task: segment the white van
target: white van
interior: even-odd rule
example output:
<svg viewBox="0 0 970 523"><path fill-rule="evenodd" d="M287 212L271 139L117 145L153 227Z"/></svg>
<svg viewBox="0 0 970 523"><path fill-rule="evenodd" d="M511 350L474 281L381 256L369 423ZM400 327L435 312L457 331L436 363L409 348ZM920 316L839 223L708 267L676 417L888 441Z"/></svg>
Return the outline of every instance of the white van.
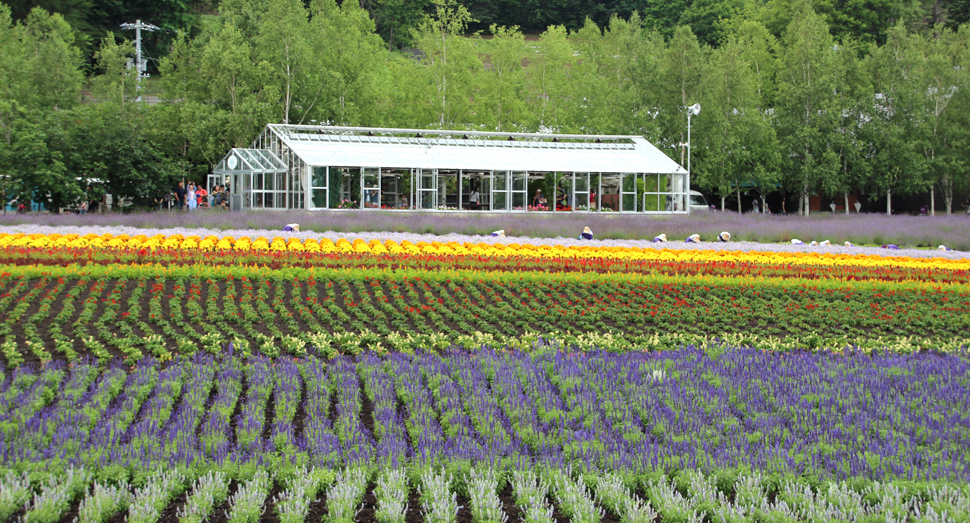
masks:
<svg viewBox="0 0 970 523"><path fill-rule="evenodd" d="M703 194L698 191L693 190L689 191L690 203L690 212L693 213L705 211L710 211L710 207L707 202Z"/></svg>
<svg viewBox="0 0 970 523"><path fill-rule="evenodd" d="M693 213L701 212L710 210L704 195L698 191L692 190L689 191L690 205L690 211ZM672 198L668 196L667 200L666 211L676 211L681 210L682 201L676 201Z"/></svg>

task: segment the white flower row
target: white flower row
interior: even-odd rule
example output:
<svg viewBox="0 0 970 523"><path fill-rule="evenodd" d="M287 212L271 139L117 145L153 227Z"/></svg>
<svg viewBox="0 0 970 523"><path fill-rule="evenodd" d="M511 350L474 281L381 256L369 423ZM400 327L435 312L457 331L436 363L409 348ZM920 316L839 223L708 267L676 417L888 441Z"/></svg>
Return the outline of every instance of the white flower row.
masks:
<svg viewBox="0 0 970 523"><path fill-rule="evenodd" d="M495 470L490 468L473 468L469 473L467 485L472 518L475 523L506 523L508 518L504 511L501 501L498 496L498 479Z"/></svg>
<svg viewBox="0 0 970 523"><path fill-rule="evenodd" d="M452 476L446 472L429 469L421 475L421 483L420 494L422 506L425 511L425 523L455 523L460 506L457 501L457 494L451 489Z"/></svg>
<svg viewBox="0 0 970 523"><path fill-rule="evenodd" d="M157 472L151 477L147 479L145 486L136 491L130 504L127 519L127 523L154 523L160 518L161 514L168 505L170 501L180 494L186 486L186 477L177 470L163 472Z"/></svg>
<svg viewBox="0 0 970 523"><path fill-rule="evenodd" d="M363 469L348 469L337 474L335 485L328 490L327 495L328 514L330 523L353 523L362 506L362 501L365 494L369 477Z"/></svg>
<svg viewBox="0 0 970 523"><path fill-rule="evenodd" d="M258 470L252 479L241 486L231 498L231 507L227 512L227 518L230 523L257 523L263 512L265 503L273 484L271 477L265 470Z"/></svg>
<svg viewBox="0 0 970 523"><path fill-rule="evenodd" d="M378 523L404 523L408 506L409 489L407 473L401 469L392 469L378 476L375 494L377 503L375 518Z"/></svg>
<svg viewBox="0 0 970 523"><path fill-rule="evenodd" d="M548 483L532 471L512 471L512 488L516 505L523 513L522 519L524 523L553 523L554 508L547 502L547 496L549 489Z"/></svg>
<svg viewBox="0 0 970 523"><path fill-rule="evenodd" d="M229 478L222 472L210 471L197 479L193 487L191 495L187 498L184 506L177 513L180 523L202 523L228 498L229 484Z"/></svg>

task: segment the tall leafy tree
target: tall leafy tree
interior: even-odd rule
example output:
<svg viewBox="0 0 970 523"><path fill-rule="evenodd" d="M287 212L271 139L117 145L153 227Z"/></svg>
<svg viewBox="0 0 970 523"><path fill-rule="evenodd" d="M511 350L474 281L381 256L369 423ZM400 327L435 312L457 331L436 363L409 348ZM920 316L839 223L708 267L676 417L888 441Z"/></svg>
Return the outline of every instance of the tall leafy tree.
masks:
<svg viewBox="0 0 970 523"><path fill-rule="evenodd" d="M784 48L780 55L775 123L778 136L783 148L783 179L788 189L798 195L800 214L809 215L810 197L827 178L838 176L839 168L838 156L831 147L840 117L833 95L835 91L835 44L825 23L806 0L801 0L795 9L792 21L783 38Z"/></svg>
<svg viewBox="0 0 970 523"><path fill-rule="evenodd" d="M768 192L773 192L780 175L779 170L781 159L775 132L762 109L757 75L746 54L748 41L733 34L727 42L712 54L712 60L704 80L707 102L704 108L704 133L698 136L703 153L695 171L699 185L708 188L720 196L723 211L726 197L733 194L737 199L739 209L744 209L741 197L742 190L753 189L763 198Z"/></svg>
<svg viewBox="0 0 970 523"><path fill-rule="evenodd" d="M524 109L525 109L524 96L526 86L523 65L526 55L526 47L522 36L517 27L509 28L493 26L489 29L493 38L484 41L483 51L487 56L487 65L479 75L475 100L477 120L489 130L503 131L519 128L525 120Z"/></svg>
<svg viewBox="0 0 970 523"><path fill-rule="evenodd" d="M863 131L868 137L871 145L872 171L869 177L870 184L887 196L887 215L892 212L892 195L904 195L928 188L924 176L927 165L923 158L919 141L913 140L919 115L916 109L918 101L923 95L919 93L920 59L915 40L900 23L893 31L887 44L874 51L869 58L869 73L873 81L875 94L870 110L871 121L865 125Z"/></svg>
<svg viewBox="0 0 970 523"><path fill-rule="evenodd" d="M696 103L701 103L703 107L707 102L704 82L709 66L708 49L702 47L691 29L685 25L677 28L657 71L663 80L657 87L661 94L659 101L659 121L662 135L667 137L668 142L661 145L668 147L669 152L679 158L683 166L686 148L680 145L687 143L687 123L686 108ZM704 128L706 124L703 118L694 120L699 137L706 134ZM694 142L692 151L700 153L697 157L700 161L703 156L703 147Z"/></svg>
<svg viewBox="0 0 970 523"><path fill-rule="evenodd" d="M846 215L850 213L850 192L866 184L870 171L870 159L866 153L868 149L864 140L863 126L871 120L869 109L874 98L871 81L857 51L853 46L843 43L835 48L835 98L837 111L840 116L838 127L833 137L832 147L839 159L839 171L838 175L823 179L822 191L833 197L842 196Z"/></svg>
<svg viewBox="0 0 970 523"><path fill-rule="evenodd" d="M308 117L337 124L364 124L379 125L381 119L378 104L382 98L381 83L386 70L387 53L379 36L375 34L374 22L355 0L345 0L339 8L333 0L315 0L311 6L312 16L310 28L313 59L309 86L300 105L304 108L304 116L300 119L305 122Z"/></svg>
<svg viewBox="0 0 970 523"><path fill-rule="evenodd" d="M58 129L49 123L56 112L68 110L79 103L82 77L80 70L81 58L80 50L75 46L71 28L59 14L50 14L39 8L32 10L23 24L13 24L8 6L0 4L0 41L3 51L0 64L0 174L4 196L14 195L24 200L36 199L46 201L49 207L55 209L76 195L73 188L77 185L64 165L62 152L52 145L57 141Z"/></svg>
<svg viewBox="0 0 970 523"><path fill-rule="evenodd" d="M434 125L443 128L467 123L470 119L471 93L476 74L481 68L481 63L477 56L473 41L463 37L472 18L467 9L455 0L434 0L434 14L426 17L415 32L414 36L431 82L425 98Z"/></svg>
<svg viewBox="0 0 970 523"><path fill-rule="evenodd" d="M524 72L526 80L526 90L524 99L527 109L525 117L527 124L532 130L551 131L559 131L564 123L568 91L575 65L574 51L568 39L567 30L562 26L551 26L541 36L528 60L529 64Z"/></svg>
<svg viewBox="0 0 970 523"><path fill-rule="evenodd" d="M262 17L256 41L257 59L266 63L272 71L281 94L280 111L283 123L292 123L291 117L295 99L299 100L304 91L309 88L312 69L311 62L312 52L309 38L310 26L307 12L301 0L266 0L265 12Z"/></svg>
<svg viewBox="0 0 970 523"><path fill-rule="evenodd" d="M930 212L935 214L935 203L936 189L939 188L944 200L947 214L951 214L956 189L965 185L959 174L962 164L960 151L954 149L954 140L958 141L964 130L954 126L955 120L949 117L950 113L966 110L966 106L960 107L964 93L970 86L970 34L967 30L957 33L948 29L939 29L935 35L912 34L909 38L918 46L917 55L919 71L916 87L917 95L913 101L918 119L923 123L913 130L922 145L922 152L926 162L927 176L931 199Z"/></svg>

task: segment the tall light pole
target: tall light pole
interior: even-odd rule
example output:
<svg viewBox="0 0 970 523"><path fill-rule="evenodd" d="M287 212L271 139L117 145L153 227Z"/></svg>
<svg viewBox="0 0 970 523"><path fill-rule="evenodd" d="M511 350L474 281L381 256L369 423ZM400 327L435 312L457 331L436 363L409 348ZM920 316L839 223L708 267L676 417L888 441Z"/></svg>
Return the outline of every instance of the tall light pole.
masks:
<svg viewBox="0 0 970 523"><path fill-rule="evenodd" d="M687 108L688 125L687 148L687 171L686 192L685 196L686 200L686 205L688 216L690 213L691 206L690 201L690 186L691 164L691 117L699 114L701 110L701 107L699 103L695 103L695 104Z"/></svg>
<svg viewBox="0 0 970 523"><path fill-rule="evenodd" d="M136 88L137 96L136 101L141 101L141 97L140 93L141 87L141 79L148 76L145 72L147 68L142 56L142 48L141 31L144 30L148 32L152 32L161 29L152 24L136 20L135 24L129 23L121 24L121 28L130 30L134 29L136 33L135 43L136 57L135 68L137 73L136 80Z"/></svg>

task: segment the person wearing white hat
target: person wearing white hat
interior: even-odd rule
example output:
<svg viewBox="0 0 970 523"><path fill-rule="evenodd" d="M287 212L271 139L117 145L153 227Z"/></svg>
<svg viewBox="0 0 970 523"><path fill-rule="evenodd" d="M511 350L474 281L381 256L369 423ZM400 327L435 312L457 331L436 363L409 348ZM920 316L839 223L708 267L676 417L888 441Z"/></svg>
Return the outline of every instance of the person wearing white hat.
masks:
<svg viewBox="0 0 970 523"><path fill-rule="evenodd" d="M579 235L578 239L583 240L592 240L593 238L593 234L590 228L587 226L588 227L584 227L584 229L580 236Z"/></svg>
<svg viewBox="0 0 970 523"><path fill-rule="evenodd" d="M805 245L805 243L798 239L792 239L791 242L794 245Z"/></svg>
<svg viewBox="0 0 970 523"><path fill-rule="evenodd" d="M652 241L654 243L667 242L667 238L665 234L662 233L654 238Z"/></svg>
<svg viewBox="0 0 970 523"><path fill-rule="evenodd" d="M940 246L939 244L938 250L943 251L951 251L954 249L950 248L946 247L946 246L941 244Z"/></svg>
<svg viewBox="0 0 970 523"><path fill-rule="evenodd" d="M831 245L831 242L828 240L824 240L818 244L821 246L822 246L826 247Z"/></svg>
<svg viewBox="0 0 970 523"><path fill-rule="evenodd" d="M813 240L814 241L811 241L809 245L812 246L818 246L819 244L818 242Z"/></svg>
<svg viewBox="0 0 970 523"><path fill-rule="evenodd" d="M731 234L726 231L722 231L718 236L718 241L721 242L727 242L731 241Z"/></svg>
<svg viewBox="0 0 970 523"><path fill-rule="evenodd" d="M700 237L699 234L692 234L692 235L688 237L685 241L685 243L701 243Z"/></svg>
<svg viewBox="0 0 970 523"><path fill-rule="evenodd" d="M851 242L847 241L845 241L844 244L844 246L848 247L852 247L854 246Z"/></svg>
<svg viewBox="0 0 970 523"><path fill-rule="evenodd" d="M493 237L505 237L505 231L503 230L498 230L493 232L488 236Z"/></svg>
<svg viewBox="0 0 970 523"><path fill-rule="evenodd" d="M299 232L299 224L295 223L290 223L292 224L287 224L282 230L285 232Z"/></svg>

